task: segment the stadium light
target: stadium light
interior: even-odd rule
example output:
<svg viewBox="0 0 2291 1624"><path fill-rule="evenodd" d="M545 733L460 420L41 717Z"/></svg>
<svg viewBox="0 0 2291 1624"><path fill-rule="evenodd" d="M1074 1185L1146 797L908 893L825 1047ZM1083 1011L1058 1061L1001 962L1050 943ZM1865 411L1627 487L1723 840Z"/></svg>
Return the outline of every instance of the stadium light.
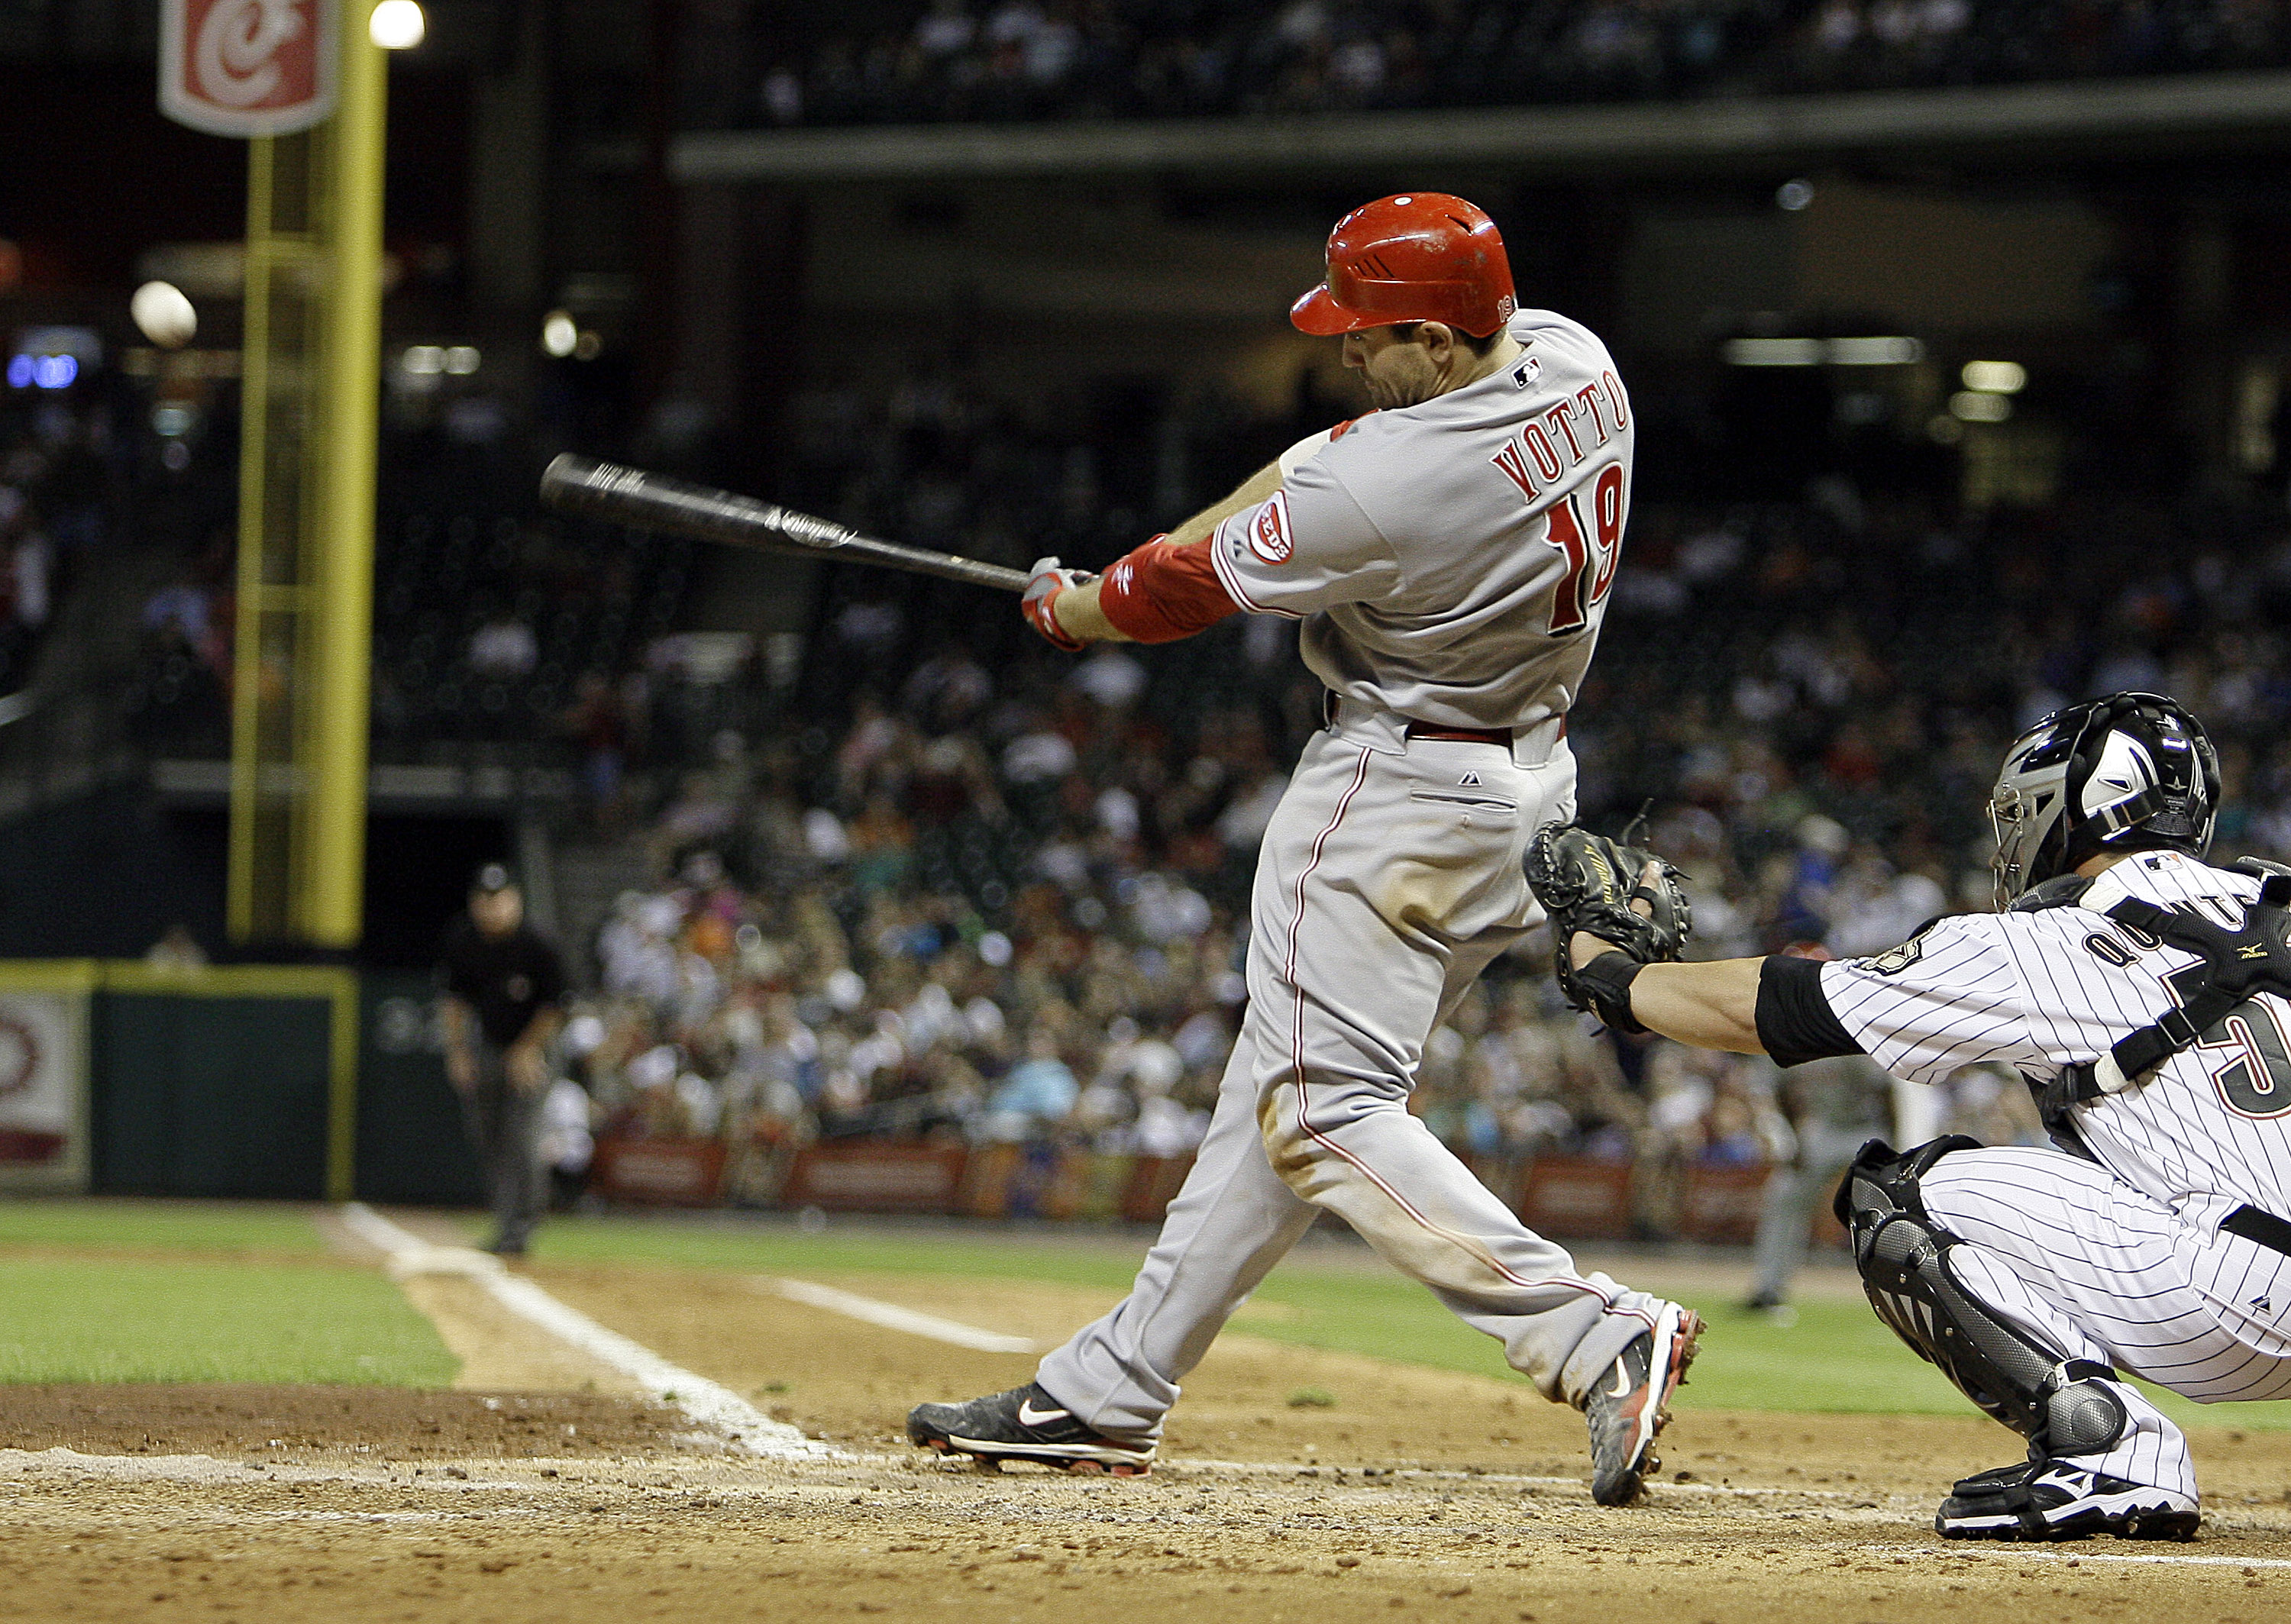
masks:
<svg viewBox="0 0 2291 1624"><path fill-rule="evenodd" d="M1746 366L1893 366L1915 364L1925 357L1923 342L1907 336L1869 336L1828 339L1805 338L1741 338L1727 341L1723 352L1727 364Z"/></svg>
<svg viewBox="0 0 2291 1624"><path fill-rule="evenodd" d="M572 315L562 310L555 310L547 314L543 325L541 340L543 351L553 358L562 358L573 356L579 340L579 331Z"/></svg>
<svg viewBox="0 0 2291 1624"><path fill-rule="evenodd" d="M402 51L420 46L426 36L426 19L418 0L381 0L370 14L368 31L372 44L386 51Z"/></svg>
<svg viewBox="0 0 2291 1624"><path fill-rule="evenodd" d="M1807 366L1821 365L1826 350L1824 341L1814 339L1773 339L1740 338L1728 341L1724 348L1724 359L1731 365L1745 366Z"/></svg>
<svg viewBox="0 0 2291 1624"><path fill-rule="evenodd" d="M2009 398L2001 394L1974 390L1965 390L1952 395L1949 401L1949 413L1962 422L1989 423L2000 422L2011 418L2013 407Z"/></svg>
<svg viewBox="0 0 2291 1624"><path fill-rule="evenodd" d="M7 382L15 389L34 388L48 390L59 390L70 387L79 375L80 365L76 358L69 354L37 354L20 353L10 359L6 370Z"/></svg>
<svg viewBox="0 0 2291 1624"><path fill-rule="evenodd" d="M1967 390L1999 395L2012 395L2023 389L2027 382L2027 370L2019 364L2008 361L1973 360L1965 364L1961 372L1961 380Z"/></svg>
<svg viewBox="0 0 2291 1624"><path fill-rule="evenodd" d="M1783 210L1792 212L1803 211L1810 205L1814 197L1813 188L1806 181L1795 179L1781 184L1776 192L1776 204Z"/></svg>
<svg viewBox="0 0 2291 1624"><path fill-rule="evenodd" d="M1922 342L1913 337L1888 336L1833 339L1829 344L1828 360L1834 366L1877 366L1911 365L1922 359L1925 352Z"/></svg>

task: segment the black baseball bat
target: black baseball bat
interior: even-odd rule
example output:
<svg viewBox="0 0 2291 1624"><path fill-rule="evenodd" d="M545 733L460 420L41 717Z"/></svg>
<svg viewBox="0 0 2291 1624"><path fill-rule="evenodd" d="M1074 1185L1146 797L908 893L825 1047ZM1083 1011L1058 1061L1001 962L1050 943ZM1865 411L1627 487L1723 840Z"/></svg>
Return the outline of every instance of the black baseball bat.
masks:
<svg viewBox="0 0 2291 1624"><path fill-rule="evenodd" d="M875 539L831 521L734 493L565 453L551 460L541 479L541 499L559 511L589 514L635 528L672 533L740 546L781 552L828 554L969 583L1024 592L1028 583L1026 572L969 558Z"/></svg>

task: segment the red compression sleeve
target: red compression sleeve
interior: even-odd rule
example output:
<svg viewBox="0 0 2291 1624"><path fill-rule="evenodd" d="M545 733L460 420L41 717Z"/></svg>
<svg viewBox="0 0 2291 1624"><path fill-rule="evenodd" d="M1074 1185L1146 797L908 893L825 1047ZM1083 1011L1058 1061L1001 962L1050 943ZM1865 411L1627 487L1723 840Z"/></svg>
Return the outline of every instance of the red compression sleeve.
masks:
<svg viewBox="0 0 2291 1624"><path fill-rule="evenodd" d="M1160 536L1130 551L1106 571L1100 590L1099 607L1109 623L1140 643L1160 643L1192 636L1240 609L1214 574L1210 551L1214 536L1182 546Z"/></svg>

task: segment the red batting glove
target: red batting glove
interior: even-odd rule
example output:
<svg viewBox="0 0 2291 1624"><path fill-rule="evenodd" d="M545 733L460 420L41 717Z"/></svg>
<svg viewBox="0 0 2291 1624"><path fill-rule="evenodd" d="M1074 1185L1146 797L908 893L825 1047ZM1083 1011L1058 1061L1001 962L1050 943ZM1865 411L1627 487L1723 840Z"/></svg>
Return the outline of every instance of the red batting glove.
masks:
<svg viewBox="0 0 2291 1624"><path fill-rule="evenodd" d="M1052 607L1060 594L1093 578L1086 572L1062 567L1055 555L1036 560L1030 571L1030 579L1022 599L1021 611L1030 626L1054 647L1069 653L1080 652L1086 645L1060 627Z"/></svg>

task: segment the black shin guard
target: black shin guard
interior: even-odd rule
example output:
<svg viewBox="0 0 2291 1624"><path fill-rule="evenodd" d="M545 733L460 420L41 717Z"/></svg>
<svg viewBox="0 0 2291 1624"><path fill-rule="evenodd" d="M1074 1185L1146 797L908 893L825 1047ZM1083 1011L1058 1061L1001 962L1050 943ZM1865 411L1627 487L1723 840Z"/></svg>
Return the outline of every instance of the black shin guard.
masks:
<svg viewBox="0 0 2291 1624"><path fill-rule="evenodd" d="M2033 1455L2076 1456L2102 1451L2119 1440L2128 1419L2120 1402L2103 1383L2115 1376L2107 1365L2070 1358L2031 1337L1975 1296L1951 1266L1949 1253L1961 1242L1929 1218L1918 1193L1918 1180L1941 1156L1978 1144L1962 1136L1950 1136L1897 1154L1880 1140L1866 1145L1840 1186L1837 1212L1852 1232L1856 1262L1875 1312L1913 1349L1938 1368L1983 1411L2030 1440Z"/></svg>

